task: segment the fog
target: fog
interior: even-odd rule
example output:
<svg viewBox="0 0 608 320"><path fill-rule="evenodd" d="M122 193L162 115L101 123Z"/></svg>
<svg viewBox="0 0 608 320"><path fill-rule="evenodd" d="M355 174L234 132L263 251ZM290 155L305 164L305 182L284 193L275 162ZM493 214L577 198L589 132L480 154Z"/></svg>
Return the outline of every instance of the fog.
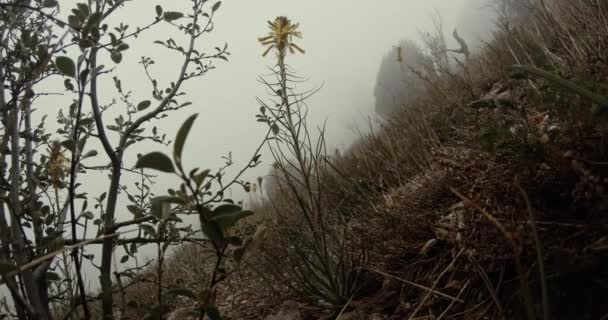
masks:
<svg viewBox="0 0 608 320"><path fill-rule="evenodd" d="M194 103L186 109L171 113L168 118L156 123L160 131L172 138L185 118L194 113L199 113L184 152L184 162L188 167L217 168L223 164L221 157L231 152L237 168L246 163L265 133L266 128L254 119L259 107L256 98L266 96L265 88L258 81L259 75L268 73L268 67L274 63L272 57L262 57L262 48L256 39L268 33L266 21L283 14L299 24L304 37L297 43L306 50L306 54L288 55L288 62L298 75L310 79L301 86L303 90L322 86L320 91L309 99L310 123L317 126L327 121L327 141L331 148L346 149L357 137L355 127L363 130L368 117L374 117L374 89L380 64L384 56L403 39L417 40L420 31L430 29L432 25L431 16L436 12L440 13L448 35L456 26L464 38L472 43L481 37L486 37L490 28L490 11L484 8L484 0L388 0L366 1L338 0L262 0L225 0L216 15L214 31L199 43L211 53L214 47L228 43L231 54L229 62L217 61L216 68L203 77L187 82L182 90L188 94L183 99ZM162 88L174 80L178 73L179 57L153 42L174 36L180 40L178 31L166 24L161 23L137 39L128 41L130 47L116 71L126 91L132 91L133 101L149 100L152 89L139 62L140 56L149 56L157 62L151 69ZM163 1L135 0L129 2L111 22L123 21L132 28L148 23L155 18L154 5L161 4L167 12L187 8L188 1ZM40 100L37 106L36 119L47 113L51 127L59 109L67 107L74 97L66 96L50 96ZM85 191L91 196L97 196L107 190L109 181L106 174L89 173L83 178ZM133 167L137 154L167 148L159 145L147 143L127 151L124 167ZM106 76L100 87L101 102L105 104L117 97L111 78ZM252 181L267 173L271 162L267 152L263 152L262 165L246 173L245 180ZM159 195L177 185L176 180L160 173L155 189ZM91 266L85 266L90 290L98 287L97 273L91 273ZM45 87L49 92L63 92L63 81L56 80ZM114 116L123 106L119 103L103 117L107 124L113 122ZM102 148L98 147L99 157L86 165L101 165L107 163ZM123 201L117 216L119 220L129 220L130 216ZM60 1L63 16L67 14L75 1ZM246 199L247 195L241 190L234 190L234 200ZM150 258L154 250L141 250L141 259ZM134 178L127 174L122 182L128 185ZM107 57L101 64L113 66ZM91 248L92 253L99 253L98 248Z"/></svg>
<svg viewBox="0 0 608 320"><path fill-rule="evenodd" d="M254 118L259 106L255 98L267 95L264 86L257 82L259 75L268 73L268 67L274 63L272 57L261 57L262 48L256 40L267 32L266 21L280 15L285 15L300 23L304 38L297 42L306 50L306 55L288 55L288 63L302 76L311 80L301 86L303 90L322 86L321 90L309 100L311 123L319 125L326 120L328 125L327 137L329 145L336 148L345 148L357 137L352 128L360 127L367 117L374 116L374 87L382 56L402 39L417 39L420 31L432 27L431 16L437 12L441 15L447 32L458 26L466 40L473 41L486 34L489 10L483 8L486 0L438 0L426 1L404 0L383 0L371 2L357 2L342 0L323 1L266 0L262 1L224 1L215 21L215 31L200 44L208 49L228 43L231 54L230 61L216 63L217 68L204 77L186 83L184 91L188 93L187 99L194 104L188 108L175 113L161 123L162 130L172 137L185 117L193 113L200 113L186 152L186 163L204 167L216 167L222 164L221 156L231 151L236 163L245 163L266 130ZM141 55L151 56L157 63L152 70L160 80L171 81L178 72L176 64L179 58L151 41L164 40L175 34L174 30L162 25L133 42L117 72L124 85L142 100L152 91L138 62ZM128 17L126 23L133 26L145 24L154 17L153 4L147 1L135 0L118 16ZM251 180L266 173L268 166L262 166L247 175ZM168 11L180 1L160 2ZM134 159L135 152L131 152L129 159Z"/></svg>

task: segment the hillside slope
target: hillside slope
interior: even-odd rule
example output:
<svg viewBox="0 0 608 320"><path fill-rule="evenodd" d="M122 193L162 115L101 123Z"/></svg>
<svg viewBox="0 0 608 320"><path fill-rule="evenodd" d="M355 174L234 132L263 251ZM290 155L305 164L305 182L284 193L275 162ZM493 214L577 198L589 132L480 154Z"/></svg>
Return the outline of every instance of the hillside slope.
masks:
<svg viewBox="0 0 608 320"><path fill-rule="evenodd" d="M336 173L324 179L327 202L348 221L333 226L351 235L348 247L362 253L356 289L342 308L329 307L325 302L313 303L271 280L263 263L253 258L223 286L217 301L228 319L608 319L608 111L608 7L604 1L563 1L535 8L530 18L514 26L505 22L495 34L495 39L467 61L451 62L459 56L431 50L431 61L438 66L437 73L423 78L426 88L424 95L387 119L382 128L361 138L346 154L333 157L332 166ZM182 266L167 285L186 285L197 289L196 277L184 282L179 274L199 273L188 268L203 260L202 253L190 247L187 254L178 253L169 264ZM277 224L267 206L260 206L257 219ZM183 319L178 314L188 308L187 302L176 299L172 319ZM272 250L272 232L260 250ZM269 197L281 198L281 193L269 189ZM143 307L146 296L133 293Z"/></svg>

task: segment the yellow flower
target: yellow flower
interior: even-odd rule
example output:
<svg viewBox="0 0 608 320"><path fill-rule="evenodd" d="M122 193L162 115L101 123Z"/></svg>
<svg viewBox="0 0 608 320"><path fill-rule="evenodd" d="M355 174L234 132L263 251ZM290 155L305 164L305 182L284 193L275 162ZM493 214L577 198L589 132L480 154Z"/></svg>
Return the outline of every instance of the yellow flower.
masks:
<svg viewBox="0 0 608 320"><path fill-rule="evenodd" d="M397 62L399 63L403 62L403 55L402 50L403 50L401 46L398 46L397 49Z"/></svg>
<svg viewBox="0 0 608 320"><path fill-rule="evenodd" d="M51 144L50 151L49 160L46 165L48 173L48 175L53 186L58 187L62 186L62 182L65 177L67 171L69 167L68 165L69 161L66 159L61 150L62 146L59 142L56 141Z"/></svg>
<svg viewBox="0 0 608 320"><path fill-rule="evenodd" d="M283 16L279 16L273 21L268 21L270 31L267 36L259 38L258 41L264 46L268 46L262 56L266 56L271 50L276 48L280 55L284 55L287 48L293 54L296 50L304 54L305 52L303 49L293 42L293 37L302 38L301 32L298 31L299 23L293 24L288 18Z"/></svg>

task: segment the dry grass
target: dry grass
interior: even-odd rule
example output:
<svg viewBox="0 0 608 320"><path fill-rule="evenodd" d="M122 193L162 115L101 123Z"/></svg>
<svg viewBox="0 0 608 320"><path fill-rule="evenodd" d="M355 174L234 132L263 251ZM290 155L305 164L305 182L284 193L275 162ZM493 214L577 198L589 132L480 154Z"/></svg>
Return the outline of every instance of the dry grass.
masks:
<svg viewBox="0 0 608 320"><path fill-rule="evenodd" d="M605 2L592 0L554 0L538 6L533 14L518 25L501 21L493 40L472 56L466 64L440 68L436 75L424 77L428 93L360 139L347 153L330 158L330 173L323 179L326 202L331 204L340 229L355 236L348 244L367 254L359 289L343 310L331 311L299 305L299 312L314 318L330 318L338 313L382 314L387 319L438 319L522 319L528 317L552 319L605 319L608 314L608 249L608 165L608 129L605 116L591 115L592 103L545 80L530 78L512 78L509 66L516 64L533 65L605 96L608 91L608 8ZM297 300L303 297L284 295L286 291L269 285L260 266L252 261L223 289L224 309L230 319L259 319L287 298ZM185 254L174 267L167 268L169 282L193 287L200 281L196 261L184 263L197 254ZM266 190L266 197L274 197L275 206L289 208L291 200L276 190ZM271 232L263 249L270 254L283 252L273 247L280 243ZM269 223L278 223L267 206L257 208ZM541 299L541 280L547 281L548 303ZM543 279L539 270L538 249L542 249ZM530 215L535 218L536 236L530 226ZM446 60L441 56L433 56L428 61ZM146 301L147 293L137 298Z"/></svg>
<svg viewBox="0 0 608 320"><path fill-rule="evenodd" d="M162 284L163 288L163 301L168 307L168 311L175 311L185 305L189 306L193 303L187 299L170 293L172 289L188 288L194 292L200 292L208 282L208 275L212 265L212 253L198 245L192 244L185 244L175 248L174 253L169 255L164 259ZM114 277L115 287L114 285L115 318L126 320L144 319L158 303L158 279L157 275L158 267L157 263L151 261L143 272L135 274L129 273L121 276L120 282ZM97 303L91 303L93 319L101 319L101 306Z"/></svg>
<svg viewBox="0 0 608 320"><path fill-rule="evenodd" d="M429 87L429 96L399 114L382 130L363 138L339 166L353 178L366 182L366 189L376 191L372 206L357 208L357 233L366 236L362 243L369 244L370 264L378 284L375 295L381 295L386 313L395 319L407 318L422 306L431 319L466 313L471 317L520 318L528 301L518 299L522 290L531 290L534 317L550 317L541 311L540 279L536 249L542 245L550 296L551 319L577 319L583 313L592 318L600 318L606 314L607 273L600 268L606 261L606 254L590 248L606 241L605 235L608 209L605 198L607 149L605 118L590 117L591 103L573 94L536 79L512 80L507 67L514 64L530 64L550 71L601 93L606 93L605 83L608 65L601 57L608 38L596 31L605 29L606 6L596 1L554 1L520 26L499 29L495 38L462 69L446 73ZM394 278L429 286L436 284L445 267L453 262L458 248L466 248L466 258L455 265L448 277L443 277L438 287L463 298L467 303L458 303L439 297L429 302L426 291ZM487 109L472 109L469 104L497 85L509 93L510 106L489 105ZM514 176L519 176L537 219L539 240L534 239L524 198L514 184ZM485 215L453 194L449 187L455 188L489 214ZM519 128L518 132L510 133L510 128ZM520 263L523 273L516 272ZM449 313L440 315L449 307Z"/></svg>

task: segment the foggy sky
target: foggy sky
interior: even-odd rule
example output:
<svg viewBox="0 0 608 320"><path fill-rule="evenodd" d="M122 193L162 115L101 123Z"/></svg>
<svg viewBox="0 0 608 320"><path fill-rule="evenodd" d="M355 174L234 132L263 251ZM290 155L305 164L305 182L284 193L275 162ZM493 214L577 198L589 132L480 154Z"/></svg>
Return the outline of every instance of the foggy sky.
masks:
<svg viewBox="0 0 608 320"><path fill-rule="evenodd" d="M353 128L373 114L375 81L382 58L390 48L405 38L417 40L419 31L429 29L434 9L442 15L447 33L457 26L464 38L471 41L488 31L487 11L482 11L483 0L387 0L365 1L338 0L225 0L216 15L214 31L199 42L199 47L213 53L213 47L229 43L230 62L216 61L216 68L204 77L187 82L182 90L188 94L182 101L192 101L192 105L155 124L172 139L185 118L194 113L200 114L192 130L184 152L184 162L188 167L216 168L224 164L220 157L231 151L237 167L247 162L265 132L265 127L253 118L259 109L255 97L265 97L265 88L257 82L259 74L266 74L273 61L271 56L264 58L257 38L267 33L266 21L283 14L299 24L304 37L296 42L307 51L305 55L289 55L287 62L302 76L310 79L302 88L307 89L322 85L322 90L309 100L311 124L318 124L328 120L327 140L332 148L346 148L356 137ZM165 40L174 35L180 40L179 32L164 22L137 39L127 41L130 46L116 72L121 79L125 90L133 92L134 102L151 99L152 88L138 62L141 56L148 56L157 61L151 69L162 89L175 79L181 61L179 56L152 42L156 40ZM160 3L167 12L187 7L189 0L133 0L110 21L117 22L122 21L134 28L152 21L155 16L154 6ZM67 107L74 97L68 96L59 97L51 96L38 101L36 119L47 113L52 124L58 109ZM107 190L109 182L106 174L91 173L86 176L85 187L90 196L96 196ZM145 144L137 149L131 148L125 158L125 168L135 165L136 154L157 150L168 151L167 147L151 144ZM99 92L103 105L118 96L110 78L101 80ZM251 181L267 173L271 158L264 152L263 165L248 173L246 178ZM159 195L176 185L175 180L165 174L159 174L160 179L155 189ZM111 124L123 105L119 104L104 116L105 124ZM63 92L63 80L44 85L50 91ZM63 16L67 15L76 0L60 1ZM108 163L102 148L96 147L100 155L97 160L87 163L96 165ZM118 210L119 221L130 217L123 201ZM97 288L97 273L88 277L91 288ZM106 55L100 62L108 67L115 66ZM235 200L247 197L239 190L235 195ZM134 180L125 173L123 183ZM85 112L91 108L86 103Z"/></svg>
<svg viewBox="0 0 608 320"><path fill-rule="evenodd" d="M331 146L346 147L354 137L351 127L373 113L374 103L373 90L381 59L387 50L404 38L416 39L419 31L430 28L430 17L435 9L442 15L448 33L457 25L467 39L475 38L476 21L482 21L480 8L485 0L433 0L429 1L409 0L352 1L346 0L314 0L310 1L292 0L236 1L225 1L215 20L215 30L209 37L202 40L201 45L210 48L228 42L231 55L229 63L218 61L217 68L201 79L186 83L187 98L195 104L163 121L163 130L172 137L186 116L197 111L200 115L193 129L197 141L190 141L190 147L201 151L186 150L186 163L199 166L216 166L221 164L220 156L232 150L236 161L245 162L264 132L264 127L253 120L259 108L254 97L265 97L265 88L257 82L259 74L267 74L267 66L274 64L272 57L261 58L262 49L256 39L267 32L266 21L280 15L285 15L300 23L304 38L297 42L308 52L304 55L289 56L287 62L303 76L311 79L304 88L323 86L322 90L309 100L312 123L320 124L324 120L328 121L328 140ZM142 69L136 63L141 55L152 56L157 62L154 71L169 81L177 74L176 57L151 41L158 39L166 40L174 30L162 25L132 44L119 71L124 84L144 99L152 89L144 79ZM159 3L167 10L171 10L171 6L185 1L153 1L135 0L122 13L132 25L145 23L154 16L153 4ZM266 172L265 167L250 175L252 179Z"/></svg>

